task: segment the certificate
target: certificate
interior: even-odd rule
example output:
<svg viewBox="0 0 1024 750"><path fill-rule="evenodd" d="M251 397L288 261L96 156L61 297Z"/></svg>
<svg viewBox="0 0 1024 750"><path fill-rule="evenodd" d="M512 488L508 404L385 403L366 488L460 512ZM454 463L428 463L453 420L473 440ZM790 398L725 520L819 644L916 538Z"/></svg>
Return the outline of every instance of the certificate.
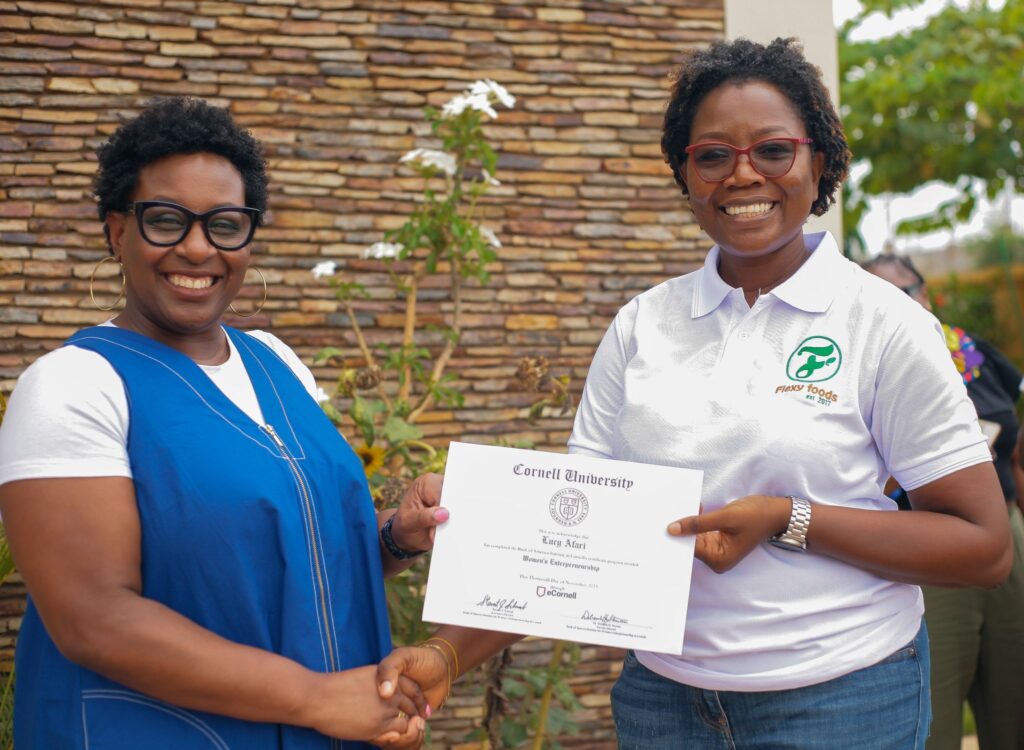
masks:
<svg viewBox="0 0 1024 750"><path fill-rule="evenodd" d="M681 654L694 550L694 537L671 538L665 529L671 521L698 513L702 471L510 448L451 443L441 501L452 517L437 529L423 616L426 621L664 653Z"/></svg>

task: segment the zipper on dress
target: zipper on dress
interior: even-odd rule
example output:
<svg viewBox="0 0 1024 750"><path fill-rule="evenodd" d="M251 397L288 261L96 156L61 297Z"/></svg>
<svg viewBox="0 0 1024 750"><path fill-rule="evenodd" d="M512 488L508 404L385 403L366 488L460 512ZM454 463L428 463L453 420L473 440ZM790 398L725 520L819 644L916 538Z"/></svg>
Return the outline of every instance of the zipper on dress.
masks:
<svg viewBox="0 0 1024 750"><path fill-rule="evenodd" d="M299 489L306 512L312 559L316 573L323 624L323 630L326 636L328 653L331 671L337 671L337 666L331 632L326 592L319 554L319 546L313 519L313 509L310 492L299 469L295 460L273 427L269 423L261 426L278 448L290 467Z"/></svg>

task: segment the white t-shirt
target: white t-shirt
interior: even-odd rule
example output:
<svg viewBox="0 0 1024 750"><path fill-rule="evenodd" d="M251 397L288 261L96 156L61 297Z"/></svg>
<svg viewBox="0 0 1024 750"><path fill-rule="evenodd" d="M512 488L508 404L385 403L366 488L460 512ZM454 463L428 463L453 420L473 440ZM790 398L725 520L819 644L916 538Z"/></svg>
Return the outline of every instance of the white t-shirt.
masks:
<svg viewBox="0 0 1024 750"><path fill-rule="evenodd" d="M892 512L896 507L881 491L890 473L909 491L990 457L971 402L952 362L936 318L894 286L867 273L841 256L832 237L823 233L805 238L814 252L790 279L748 306L741 290L728 286L717 273L718 249L713 248L701 270L666 282L638 296L621 309L599 347L590 370L569 443L569 452L704 470L702 501L708 511L750 494L797 495L816 503ZM697 560L694 565L683 656L639 653L640 662L661 675L699 688L743 691L787 689L818 683L875 663L914 639L924 606L917 586L895 583L827 556L789 552L763 543L729 572L719 575ZM652 594L674 582L671 570L650 583ZM657 530L675 519L656 519Z"/></svg>
<svg viewBox="0 0 1024 750"><path fill-rule="evenodd" d="M98 353L75 346L64 346L41 357L21 374L11 396L0 432L0 484L21 479L76 477L120 476L131 477L127 446L129 411L123 382L109 362ZM221 365L200 367L230 400L257 422L263 423L262 414L252 385L236 347L228 336L230 351L228 360ZM316 398L316 384L311 372L284 342L265 331L250 331L251 335L271 348L295 373L312 397Z"/></svg>

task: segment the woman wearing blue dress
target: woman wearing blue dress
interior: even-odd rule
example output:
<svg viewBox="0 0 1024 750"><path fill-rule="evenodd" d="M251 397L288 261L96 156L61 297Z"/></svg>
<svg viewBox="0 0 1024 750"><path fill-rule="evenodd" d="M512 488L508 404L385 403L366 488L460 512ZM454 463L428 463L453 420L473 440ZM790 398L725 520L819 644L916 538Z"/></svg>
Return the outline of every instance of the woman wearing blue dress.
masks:
<svg viewBox="0 0 1024 750"><path fill-rule="evenodd" d="M18 381L0 437L0 503L10 544L31 596L17 649L16 744L20 750L75 748L288 749L419 746L428 709L416 684L406 678L379 692L376 665L392 651L382 578L403 569L406 554L431 547L434 526L447 516L438 506L440 479L434 475L414 482L397 511L374 512L361 463L317 406L312 375L280 340L264 332L245 333L221 325L223 315L243 284L267 201L267 173L258 142L223 111L191 98L160 101L124 125L100 148L96 198L113 259L121 268L125 306L110 322L78 332L60 349L41 358Z"/></svg>

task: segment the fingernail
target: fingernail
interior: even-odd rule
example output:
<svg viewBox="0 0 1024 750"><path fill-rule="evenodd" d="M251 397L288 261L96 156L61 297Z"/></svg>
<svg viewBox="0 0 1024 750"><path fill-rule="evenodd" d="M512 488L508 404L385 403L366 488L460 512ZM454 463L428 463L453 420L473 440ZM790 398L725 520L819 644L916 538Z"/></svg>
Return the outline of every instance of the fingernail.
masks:
<svg viewBox="0 0 1024 750"><path fill-rule="evenodd" d="M435 510L434 515L435 520L439 522L443 522L447 520L450 516L449 510L442 508Z"/></svg>
<svg viewBox="0 0 1024 750"><path fill-rule="evenodd" d="M682 534L682 525L678 522L672 522L668 527L668 533L671 535L678 535Z"/></svg>
<svg viewBox="0 0 1024 750"><path fill-rule="evenodd" d="M425 707L425 713L427 718L430 718L432 714L432 710L430 705L428 703Z"/></svg>
<svg viewBox="0 0 1024 750"><path fill-rule="evenodd" d="M389 681L385 681L381 683L381 688L384 693L389 694L393 691L393 684Z"/></svg>

